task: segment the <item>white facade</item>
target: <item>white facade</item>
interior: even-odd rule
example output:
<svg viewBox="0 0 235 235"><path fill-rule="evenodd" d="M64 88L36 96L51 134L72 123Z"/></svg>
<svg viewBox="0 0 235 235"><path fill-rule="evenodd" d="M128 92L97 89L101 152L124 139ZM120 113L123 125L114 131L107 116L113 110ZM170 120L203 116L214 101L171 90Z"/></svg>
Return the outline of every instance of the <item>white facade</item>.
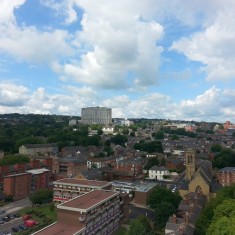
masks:
<svg viewBox="0 0 235 235"><path fill-rule="evenodd" d="M164 176L163 178L164 175L169 175L169 170L167 168L163 167L153 166L153 167L149 169L149 178L151 179L164 180Z"/></svg>
<svg viewBox="0 0 235 235"><path fill-rule="evenodd" d="M113 134L114 130L114 127L103 127L102 130L104 134Z"/></svg>

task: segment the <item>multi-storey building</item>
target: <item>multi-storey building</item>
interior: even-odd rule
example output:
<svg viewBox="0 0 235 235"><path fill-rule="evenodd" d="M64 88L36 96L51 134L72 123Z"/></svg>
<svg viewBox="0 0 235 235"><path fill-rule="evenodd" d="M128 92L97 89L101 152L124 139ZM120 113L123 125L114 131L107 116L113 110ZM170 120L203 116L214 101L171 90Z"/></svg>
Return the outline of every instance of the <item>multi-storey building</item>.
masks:
<svg viewBox="0 0 235 235"><path fill-rule="evenodd" d="M74 157L55 158L54 157L53 166L53 174L57 174L64 175L64 177L73 176L77 174L83 170L87 169L87 163L86 159L87 158L74 156Z"/></svg>
<svg viewBox="0 0 235 235"><path fill-rule="evenodd" d="M169 175L169 171L166 167L162 166L159 166L161 167L154 165L156 166L151 167L149 170L149 178L151 179L164 180L164 176L168 176Z"/></svg>
<svg viewBox="0 0 235 235"><path fill-rule="evenodd" d="M48 154L48 153L52 154L56 154L58 152L58 148L57 144L26 144L19 147L19 154L33 155L42 154Z"/></svg>
<svg viewBox="0 0 235 235"><path fill-rule="evenodd" d="M219 184L223 186L228 186L234 183L235 183L235 167L226 167L221 169L220 169L218 174Z"/></svg>
<svg viewBox="0 0 235 235"><path fill-rule="evenodd" d="M112 188L112 184L113 183L104 181L88 180L84 180L72 178L63 178L65 179L58 180L54 182L53 183L53 199L56 204L67 201L80 195L96 189L107 189L107 190Z"/></svg>
<svg viewBox="0 0 235 235"><path fill-rule="evenodd" d="M120 222L128 216L128 211L127 195L123 196L117 192L105 190L94 190L90 192L77 197L69 201L57 206L57 215L58 221L39 231L33 234L34 235L56 234L71 235L107 235L111 234L120 226Z"/></svg>
<svg viewBox="0 0 235 235"><path fill-rule="evenodd" d="M22 174L17 174L5 176L4 179L4 184L3 191L5 195L8 195L13 196L14 201L15 200L19 200L25 198L30 195L31 189L31 174L29 173L20 173Z"/></svg>
<svg viewBox="0 0 235 235"><path fill-rule="evenodd" d="M81 122L85 124L100 124L107 125L112 123L112 112L111 108L101 107L88 107L86 108L82 108L81 111Z"/></svg>
<svg viewBox="0 0 235 235"><path fill-rule="evenodd" d="M45 188L49 188L49 180L50 172L49 170L45 168L40 168L42 169L34 169L26 171L26 172L31 174L31 192L37 191L39 189Z"/></svg>

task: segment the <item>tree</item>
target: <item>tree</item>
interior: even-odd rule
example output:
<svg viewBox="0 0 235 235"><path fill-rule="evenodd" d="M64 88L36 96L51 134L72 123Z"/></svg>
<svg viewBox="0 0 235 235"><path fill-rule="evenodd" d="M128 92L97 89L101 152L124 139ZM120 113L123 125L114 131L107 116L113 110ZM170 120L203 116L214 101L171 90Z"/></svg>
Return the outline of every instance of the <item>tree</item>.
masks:
<svg viewBox="0 0 235 235"><path fill-rule="evenodd" d="M149 159L145 166L144 167L145 170L149 170L151 167L155 165L159 165L159 161L158 158L154 157L155 158L149 158Z"/></svg>
<svg viewBox="0 0 235 235"><path fill-rule="evenodd" d="M156 132L154 137L156 138L154 139L164 139L164 132L161 130L160 130Z"/></svg>
<svg viewBox="0 0 235 235"><path fill-rule="evenodd" d="M156 225L158 229L159 230L160 230L165 227L166 224L169 218L172 214L176 213L177 210L173 204L173 203L165 201L164 201L157 203L157 208L155 208L156 221Z"/></svg>
<svg viewBox="0 0 235 235"><path fill-rule="evenodd" d="M176 193L174 193L170 190L165 187L158 187L151 193L148 200L148 204L150 205L150 208L154 209L158 207L159 203L164 201L167 202L171 203L174 205L175 209L177 209L179 204L182 199L178 192Z"/></svg>
<svg viewBox="0 0 235 235"><path fill-rule="evenodd" d="M153 235L154 233L155 232L151 229L150 224L147 217L143 215L139 215L135 220L132 220L130 225L129 230L127 234L130 235Z"/></svg>
<svg viewBox="0 0 235 235"><path fill-rule="evenodd" d="M123 135L119 134L117 134L117 135L111 138L110 141L110 142L115 144L118 145L124 146L127 141L127 137Z"/></svg>
<svg viewBox="0 0 235 235"><path fill-rule="evenodd" d="M226 199L228 200L224 200L222 204L218 205L215 209L213 218L209 227L207 231L207 235L222 234L233 234L233 233L235 230L235 200L233 199Z"/></svg>
<svg viewBox="0 0 235 235"><path fill-rule="evenodd" d="M195 235L205 235L207 234L207 230L212 222L216 211L216 208L221 204L227 199L233 199L234 202L235 196L235 185L231 186L224 187L217 192L216 198L211 199L201 213L197 221L196 222L195 231Z"/></svg>
<svg viewBox="0 0 235 235"><path fill-rule="evenodd" d="M216 144L212 145L210 149L212 153L213 152L216 153L221 152L222 148L223 147L219 144Z"/></svg>
<svg viewBox="0 0 235 235"><path fill-rule="evenodd" d="M182 199L178 192L174 193L170 190L165 187L157 187L150 195L148 201L150 208L155 210L156 220L156 224L158 229L161 230L165 225L168 220L169 216L173 215L172 214L177 212L177 209L179 204Z"/></svg>
<svg viewBox="0 0 235 235"><path fill-rule="evenodd" d="M40 189L38 190L31 195L30 196L29 198L33 204L41 204L51 202L53 198L53 191L50 189Z"/></svg>
<svg viewBox="0 0 235 235"><path fill-rule="evenodd" d="M216 154L212 163L213 165L213 167L222 168L229 166L235 166L235 152L231 149L226 148L222 149L222 151Z"/></svg>

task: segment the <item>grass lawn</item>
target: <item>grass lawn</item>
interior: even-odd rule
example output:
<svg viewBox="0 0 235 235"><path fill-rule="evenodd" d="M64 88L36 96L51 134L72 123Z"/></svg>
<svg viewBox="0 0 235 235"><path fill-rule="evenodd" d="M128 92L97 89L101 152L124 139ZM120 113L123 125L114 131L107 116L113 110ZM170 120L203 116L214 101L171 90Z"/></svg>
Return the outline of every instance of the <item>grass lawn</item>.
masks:
<svg viewBox="0 0 235 235"><path fill-rule="evenodd" d="M27 230L17 233L19 235L26 235L33 234L31 233L39 230L56 221L57 217L56 207L55 207L48 205L44 205L42 206L25 208L19 211L19 213L22 217L23 216L26 214L28 214L32 216L32 218L31 219L39 222L39 224Z"/></svg>

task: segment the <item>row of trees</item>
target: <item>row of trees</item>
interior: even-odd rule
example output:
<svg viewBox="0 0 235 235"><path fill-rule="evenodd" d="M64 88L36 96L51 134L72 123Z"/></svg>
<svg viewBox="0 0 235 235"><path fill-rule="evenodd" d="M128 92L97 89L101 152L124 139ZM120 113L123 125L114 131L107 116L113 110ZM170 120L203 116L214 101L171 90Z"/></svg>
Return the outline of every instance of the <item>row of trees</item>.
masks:
<svg viewBox="0 0 235 235"><path fill-rule="evenodd" d="M196 223L195 234L198 235L205 235L228 234L234 234L235 228L235 185L232 186L224 187L217 192L216 198L210 200L206 207L203 210L199 218Z"/></svg>

